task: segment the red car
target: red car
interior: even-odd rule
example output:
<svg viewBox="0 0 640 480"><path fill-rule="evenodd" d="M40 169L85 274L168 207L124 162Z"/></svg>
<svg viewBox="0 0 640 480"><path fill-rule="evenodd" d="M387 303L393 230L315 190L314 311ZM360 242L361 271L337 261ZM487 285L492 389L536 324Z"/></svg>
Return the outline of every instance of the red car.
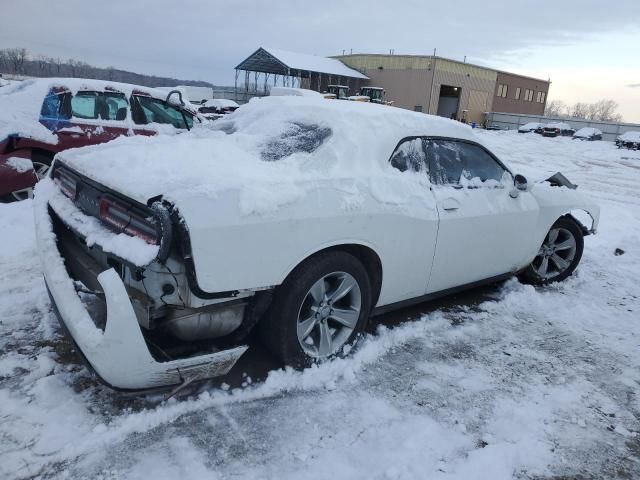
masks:
<svg viewBox="0 0 640 480"><path fill-rule="evenodd" d="M0 198L4 200L17 200L28 198L36 181L46 174L56 153L68 149L107 142L121 135L153 135L160 132L173 132L192 129L193 123L201 121L195 109L182 101L179 94L162 92L149 88L113 82L64 78L28 80L0 88Z"/></svg>

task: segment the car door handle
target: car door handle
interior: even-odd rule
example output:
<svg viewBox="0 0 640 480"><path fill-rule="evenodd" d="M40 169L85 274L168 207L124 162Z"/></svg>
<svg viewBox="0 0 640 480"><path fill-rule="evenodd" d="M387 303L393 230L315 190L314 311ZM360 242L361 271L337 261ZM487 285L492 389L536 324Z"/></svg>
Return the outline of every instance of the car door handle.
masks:
<svg viewBox="0 0 640 480"><path fill-rule="evenodd" d="M443 210L448 211L452 211L456 210L460 208L460 204L459 201L453 198L445 198L442 202L442 206Z"/></svg>

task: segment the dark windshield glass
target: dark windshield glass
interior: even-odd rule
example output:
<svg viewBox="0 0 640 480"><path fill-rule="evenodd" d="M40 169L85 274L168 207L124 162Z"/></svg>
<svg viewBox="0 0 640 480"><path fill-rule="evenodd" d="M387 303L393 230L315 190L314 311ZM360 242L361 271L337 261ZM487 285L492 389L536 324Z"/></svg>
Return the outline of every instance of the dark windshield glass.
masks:
<svg viewBox="0 0 640 480"><path fill-rule="evenodd" d="M312 124L292 123L285 133L275 139L270 140L265 146L262 152L262 159L268 161L277 161L294 153L301 152L311 153L316 150L332 133L330 128Z"/></svg>

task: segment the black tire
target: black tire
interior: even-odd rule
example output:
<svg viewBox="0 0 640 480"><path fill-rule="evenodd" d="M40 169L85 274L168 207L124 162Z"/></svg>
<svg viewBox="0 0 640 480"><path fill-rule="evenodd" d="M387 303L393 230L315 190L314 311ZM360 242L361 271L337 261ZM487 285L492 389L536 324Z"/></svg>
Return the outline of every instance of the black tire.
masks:
<svg viewBox="0 0 640 480"><path fill-rule="evenodd" d="M558 219L552 226L550 230L561 229L565 232L570 232L575 241L575 252L567 268L556 274L546 277L541 276L536 269L537 263L541 257L536 256L533 262L520 273L519 278L525 283L536 285L546 285L564 280L573 274L579 263L583 254L584 242L584 235L582 227L572 218L567 215Z"/></svg>
<svg viewBox="0 0 640 480"><path fill-rule="evenodd" d="M329 251L315 255L296 267L280 286L276 290L273 301L265 317L260 323L260 330L262 341L269 350L286 364L298 368L304 368L319 360L305 353L298 339L297 330L299 313L310 289L318 280L335 272L345 272L354 278L360 290L361 306L360 313L355 328L343 345L351 345L365 328L370 315L372 300L371 282L363 265L355 256L342 251ZM339 351L321 360L341 355L342 346Z"/></svg>

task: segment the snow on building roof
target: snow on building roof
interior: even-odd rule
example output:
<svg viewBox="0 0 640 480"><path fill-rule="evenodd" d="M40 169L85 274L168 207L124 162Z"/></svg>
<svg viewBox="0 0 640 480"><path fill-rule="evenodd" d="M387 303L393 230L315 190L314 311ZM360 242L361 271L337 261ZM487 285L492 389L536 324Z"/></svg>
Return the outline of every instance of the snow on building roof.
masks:
<svg viewBox="0 0 640 480"><path fill-rule="evenodd" d="M264 47L261 47L235 67L239 70L255 71L269 73L298 76L299 73L306 72L311 72L362 79L368 79L368 77L354 69L347 66L339 60L331 58L317 56Z"/></svg>

